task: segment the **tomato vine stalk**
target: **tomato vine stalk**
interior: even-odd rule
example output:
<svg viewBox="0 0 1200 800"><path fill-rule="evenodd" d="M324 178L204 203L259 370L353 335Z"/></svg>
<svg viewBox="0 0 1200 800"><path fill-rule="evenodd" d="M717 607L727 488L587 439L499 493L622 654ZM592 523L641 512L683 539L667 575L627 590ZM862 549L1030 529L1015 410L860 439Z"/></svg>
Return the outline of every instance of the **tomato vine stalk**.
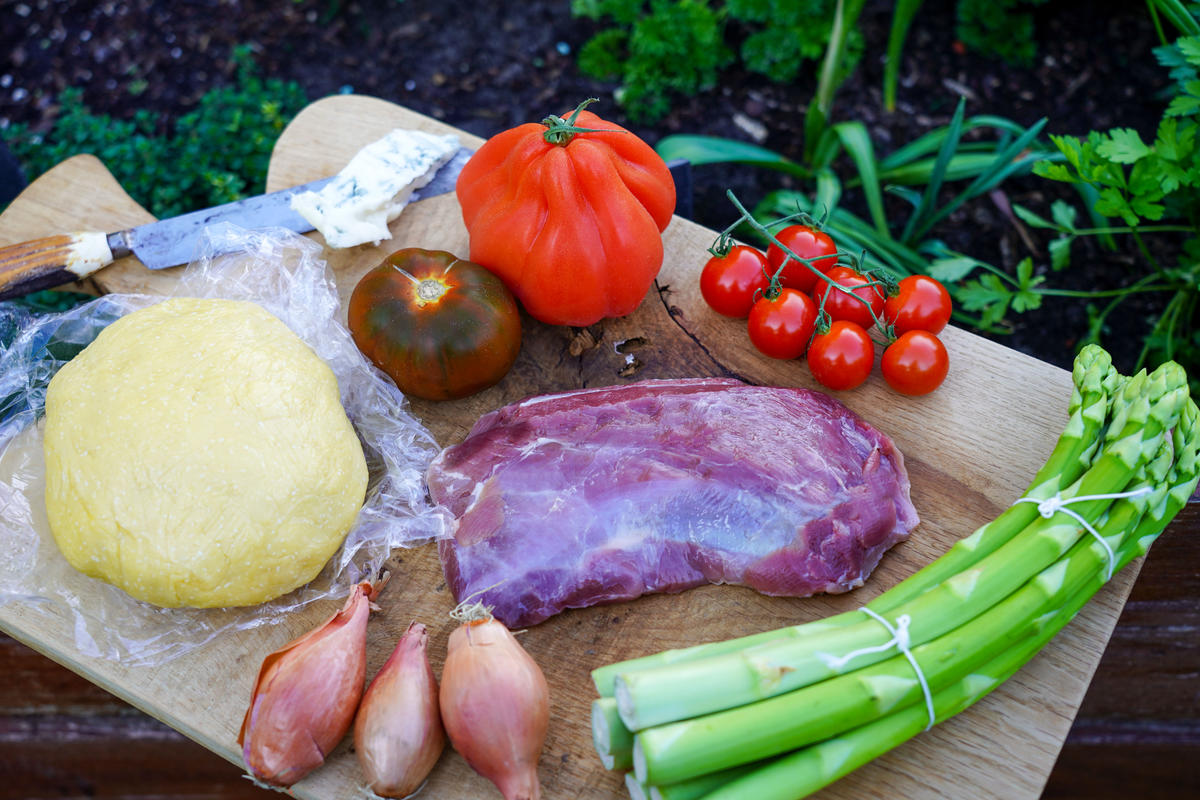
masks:
<svg viewBox="0 0 1200 800"><path fill-rule="evenodd" d="M818 306L817 333L827 331L832 321L825 307L831 290L835 289L865 306L873 321L872 330L877 330L882 336L881 344L885 346L897 338L893 326L878 314L868 300L858 294L856 290L876 288L884 298L897 292L897 281L889 274L862 268L867 259L838 249L836 265L847 266L857 271L868 280L851 288L831 279L812 262L828 262L828 256L809 258L801 257L772 234L770 229L797 220L819 229L820 225L806 212L798 212L765 224L757 220L738 199L732 190L727 190L726 195L739 213L739 217L720 234L708 252L716 256L726 255L732 245L732 232L745 222L783 252L786 258L774 274L767 274L769 285L763 296L770 298L777 296L782 287L781 276L789 259L802 264L816 275L819 285L824 282L825 288L819 299L813 295Z"/></svg>

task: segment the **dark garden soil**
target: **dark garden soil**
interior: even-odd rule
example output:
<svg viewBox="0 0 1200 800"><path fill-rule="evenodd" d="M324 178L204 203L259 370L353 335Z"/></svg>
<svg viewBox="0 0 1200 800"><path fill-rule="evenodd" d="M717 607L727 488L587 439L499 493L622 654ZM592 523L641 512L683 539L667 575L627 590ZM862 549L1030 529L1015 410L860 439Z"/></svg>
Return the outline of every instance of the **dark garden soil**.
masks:
<svg viewBox="0 0 1200 800"><path fill-rule="evenodd" d="M140 107L164 114L164 121L192 107L205 91L232 78L231 47L251 43L264 76L299 82L312 99L346 90L390 99L481 136L573 107L588 95L602 99L593 109L653 142L673 132L706 133L760 142L787 155L799 156L804 109L814 93L811 74L784 86L734 67L723 75L720 85L698 97L681 99L670 116L650 126L628 120L611 97L615 86L580 74L574 56L599 25L571 16L569 0L531 0L461 4L435 0L284 0L258 3L233 0L0 1L0 126L16 121L49 128L61 90L80 86L91 109L124 118ZM929 0L916 16L904 53L897 112L885 112L881 98L882 66L892 2L870 2L860 22L867 55L836 97L835 117L866 122L879 152L885 153L948 120L960 95L967 97L967 114L997 114L1027 125L1048 116L1048 132L1078 134L1118 126L1133 127L1150 138L1163 107L1158 95L1167 78L1150 51L1158 43L1143 3L1050 0L1036 16L1037 58L1032 68L1017 68L964 51L954 37L954 2ZM1044 272L1048 259L1044 233L1020 228L1003 210L1005 199L1046 215L1053 198L1074 199L1070 190L1033 177L1006 182L1002 197L980 199L946 220L935 232L953 248L1009 269L1028 254ZM1054 363L1068 366L1087 321L1083 303L1055 300L1037 312L1013 318L1014 330L1000 341ZM724 194L730 188L748 205L790 182L778 173L747 167L699 167L694 170L694 219L708 226L722 229L735 216ZM1121 286L1137 278L1138 262L1129 248L1111 254L1081 242L1069 271L1048 277L1054 285L1081 288ZM1125 364L1135 356L1150 308L1130 304L1112 322L1105 344Z"/></svg>

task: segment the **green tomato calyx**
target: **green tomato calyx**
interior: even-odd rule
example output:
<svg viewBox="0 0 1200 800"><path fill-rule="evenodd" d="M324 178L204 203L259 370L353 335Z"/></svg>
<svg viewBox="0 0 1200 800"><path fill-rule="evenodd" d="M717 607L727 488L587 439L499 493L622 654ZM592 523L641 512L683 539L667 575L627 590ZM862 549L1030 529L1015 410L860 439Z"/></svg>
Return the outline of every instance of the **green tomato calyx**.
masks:
<svg viewBox="0 0 1200 800"><path fill-rule="evenodd" d="M568 118L564 119L556 115L550 115L541 121L548 129L543 133L543 137L547 143L562 146L566 146L578 133L619 132L611 129L594 129L577 126L576 123L579 115L587 105L597 101L597 98L588 98L579 104Z"/></svg>

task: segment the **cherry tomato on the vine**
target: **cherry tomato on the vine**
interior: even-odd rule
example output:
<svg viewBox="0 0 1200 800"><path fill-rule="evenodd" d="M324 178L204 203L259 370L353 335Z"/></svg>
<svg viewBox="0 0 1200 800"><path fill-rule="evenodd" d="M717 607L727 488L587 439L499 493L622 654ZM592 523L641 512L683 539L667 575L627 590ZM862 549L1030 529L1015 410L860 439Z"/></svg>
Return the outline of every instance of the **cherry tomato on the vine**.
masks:
<svg viewBox="0 0 1200 800"><path fill-rule="evenodd" d="M703 268L700 278L700 289L705 300L712 309L723 315L736 318L747 318L755 301L767 288L769 281L766 270L767 262L763 252L747 245L736 244L725 255L711 257Z"/></svg>
<svg viewBox="0 0 1200 800"><path fill-rule="evenodd" d="M874 363L874 343L861 325L844 320L834 320L827 332L814 335L807 358L810 369L815 379L823 385L833 390L850 390L860 385L868 378Z"/></svg>
<svg viewBox="0 0 1200 800"><path fill-rule="evenodd" d="M781 359L794 359L803 355L814 330L817 316L816 306L808 295L790 288L783 288L777 296L760 298L754 305L749 315L748 328L749 337L758 350L768 356Z"/></svg>
<svg viewBox="0 0 1200 800"><path fill-rule="evenodd" d="M885 297L878 286L871 285L872 279L851 268L843 266L837 266L827 271L825 279L819 281L814 291L814 300L819 304L823 301L825 310L833 320L844 320L856 323L861 327L868 330L874 325L877 317L882 318L885 306ZM835 283L853 292L854 296L842 291L833 285Z"/></svg>
<svg viewBox="0 0 1200 800"><path fill-rule="evenodd" d="M837 247L830 236L809 226L797 224L785 227L773 236L778 242L801 258L814 260L811 265L823 274L835 265L837 260ZM773 276L787 258L787 263L780 277L783 286L810 293L818 278L806 264L789 258L777 243L773 242L768 247L767 256L768 270Z"/></svg>
<svg viewBox="0 0 1200 800"><path fill-rule="evenodd" d="M881 371L887 383L895 390L903 394L916 396L930 393L941 385L949 370L948 354L943 344L937 336L925 330L912 330L903 334L885 349L881 361Z"/></svg>
<svg viewBox="0 0 1200 800"><path fill-rule="evenodd" d="M952 314L952 302L949 293L941 283L932 277L921 275L912 275L899 280L898 293L887 298L884 309L884 318L893 325L895 333L899 335L911 330L924 330L937 335L946 325Z"/></svg>

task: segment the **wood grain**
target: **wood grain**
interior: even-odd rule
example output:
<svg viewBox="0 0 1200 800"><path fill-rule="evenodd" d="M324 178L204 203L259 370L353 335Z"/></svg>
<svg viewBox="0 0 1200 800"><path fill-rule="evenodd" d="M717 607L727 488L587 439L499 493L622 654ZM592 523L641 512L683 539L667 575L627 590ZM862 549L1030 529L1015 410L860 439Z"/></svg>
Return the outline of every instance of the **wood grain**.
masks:
<svg viewBox="0 0 1200 800"><path fill-rule="evenodd" d="M652 651L813 619L860 605L936 557L1018 496L1062 429L1069 390L1068 373L954 328L944 336L954 365L945 386L926 398L907 399L890 392L878 378L838 398L892 436L905 454L922 523L910 541L890 552L866 586L848 595L807 599L767 598L737 587L713 587L566 613L528 631L521 640L546 671L552 686L552 726L540 766L546 796L610 800L623 795L619 776L603 771L591 750L587 711L592 695L588 671L599 664ZM656 286L634 314L581 330L543 326L527 319L523 351L512 373L495 388L452 403L412 403L412 409L443 445L458 440L482 412L533 393L659 377L734 375L756 383L813 386L800 364L770 361L754 354L739 324L706 311L695 277L713 233L677 217L665 233L666 259ZM824 799L870 796L1035 798L1042 789L1137 572L1137 563L1117 576L1052 644L1013 679L970 710L894 751L820 794ZM222 639L161 669L138 668L79 655L71 638L71 618L60 610L0 605L0 629L237 765L240 759L234 740L257 665L264 655L319 622L331 609L318 607L271 627ZM283 188L338 170L363 145L398 126L445 132L446 126L383 101L349 95L320 100L301 113L280 138L272 161L267 190ZM0 245L43 234L56 216L109 230L145 216L92 158L64 162L50 189L35 183L0 218ZM431 626L430 651L437 671L451 626L446 615L452 604L431 546L396 553L391 580L369 634L369 673L377 669L412 618ZM452 194L410 206L392 227L393 238L379 246L325 253L344 298L365 271L401 245L467 252L467 238ZM494 791L454 753L446 754L430 780L429 796L448 800L494 796ZM346 742L322 769L293 788L301 798L344 797L359 778ZM173 280L171 271L152 273L130 258L97 274L95 284L101 291L165 291Z"/></svg>

